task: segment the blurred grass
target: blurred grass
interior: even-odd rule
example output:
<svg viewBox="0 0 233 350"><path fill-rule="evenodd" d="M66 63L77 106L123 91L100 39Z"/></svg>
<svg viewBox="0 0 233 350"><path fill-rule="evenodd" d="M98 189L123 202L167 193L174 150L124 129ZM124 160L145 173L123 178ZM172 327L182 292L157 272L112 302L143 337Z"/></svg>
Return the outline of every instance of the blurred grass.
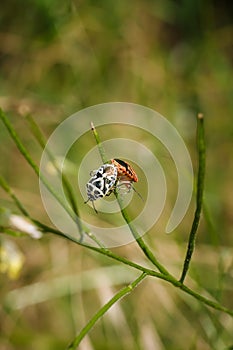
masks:
<svg viewBox="0 0 233 350"><path fill-rule="evenodd" d="M23 5L15 0L11 0L1 5L0 22L0 106L10 114L11 119L25 143L39 164L41 151L34 141L22 116L30 111L48 136L61 121L74 112L97 103L113 101L124 101L137 103L153 108L168 118L185 138L195 166L195 115L200 111L204 113L206 120L207 146L207 172L205 199L209 220L202 220L189 282L204 292L215 296L225 304L232 308L232 265L232 214L233 210L232 189L233 165L232 161L233 113L232 44L233 31L231 2L197 1L145 1L123 2L103 1L97 5L94 1L40 1L26 0ZM95 287L87 292L84 288L73 294L67 285L67 295L25 307L20 310L0 309L0 350L32 349L64 349L75 333L110 296L120 285L106 275L105 267L112 263L103 258L53 237L45 237L40 241L32 241L26 238L13 239L25 255L25 265L18 280L12 281L4 275L0 276L2 301L7 296L9 291L39 282L53 281L57 277L80 273L98 266L102 268L103 287ZM118 305L96 326L80 349L172 349L226 349L233 344L232 329L232 320L227 316L208 311L195 301L176 292L162 282L149 280ZM0 170L33 215L48 223L39 195L38 181L11 141L5 129L0 126L1 155ZM169 211L169 204L161 220L146 237L163 263L178 277L182 265L189 227L192 220L192 207L180 227L170 236L163 235L163 224ZM116 249L124 255L141 262L142 256L135 244ZM0 205L13 209L2 190ZM103 139L118 131L118 129L103 130ZM145 134L137 132L136 139L145 141ZM81 162L82 153L76 153L75 162ZM171 190L173 181L172 176L168 185ZM82 141L85 149L91 146ZM153 145L148 136L146 142Z"/></svg>

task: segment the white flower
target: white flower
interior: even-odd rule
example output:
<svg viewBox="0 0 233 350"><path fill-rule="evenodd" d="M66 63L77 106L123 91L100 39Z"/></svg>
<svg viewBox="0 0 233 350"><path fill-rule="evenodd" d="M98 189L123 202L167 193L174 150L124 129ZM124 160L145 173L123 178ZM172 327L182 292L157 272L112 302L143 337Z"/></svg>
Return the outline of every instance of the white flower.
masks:
<svg viewBox="0 0 233 350"><path fill-rule="evenodd" d="M38 228L29 221L23 217L16 215L11 215L10 218L10 224L15 227L15 228L28 234L33 238L36 239L40 239L42 236L42 232L38 230Z"/></svg>

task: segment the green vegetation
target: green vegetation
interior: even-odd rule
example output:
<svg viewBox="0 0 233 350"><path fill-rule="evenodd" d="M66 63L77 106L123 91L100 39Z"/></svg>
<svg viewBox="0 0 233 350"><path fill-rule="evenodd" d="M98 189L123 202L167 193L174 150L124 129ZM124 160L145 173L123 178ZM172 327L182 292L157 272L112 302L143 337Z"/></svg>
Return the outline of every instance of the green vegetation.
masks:
<svg viewBox="0 0 233 350"><path fill-rule="evenodd" d="M1 276L0 349L8 350L17 349L54 349L76 348L80 341L79 349L124 350L229 349L233 346L232 249L232 136L233 92L231 39L233 30L230 4L194 1L146 1L124 2L102 1L100 5L92 1L47 2L26 0L23 5L12 0L2 5L0 19L1 56L0 96L1 116L0 136L1 146L0 179L0 229ZM47 138L59 123L73 113L85 107L109 101L126 101L144 105L156 110L172 122L184 138L192 157L196 181L193 202L184 220L171 235L164 235L164 228L175 192L173 188L174 179L171 174L167 184L170 198L160 221L143 237L138 237L134 227L130 226L129 217L137 214L137 207L130 206L125 211L118 197L123 221L127 222L136 241L132 244L111 250L103 247L96 237L77 221L77 227L82 238L86 233L98 246L87 245L52 226L41 201L37 176L41 153ZM71 204L66 210L72 216L74 212L107 225L114 224L107 216L95 215L91 208L86 208L78 191L74 174L68 171L63 177L63 184ZM81 138L68 155L71 166L79 165L86 151L95 146L95 139L90 129L89 142ZM147 142L152 149L159 147L141 131L134 132L128 128L119 132L122 137L127 135L141 142ZM96 140L98 144L119 133L117 126L98 128ZM35 225L36 231L20 230L12 224L15 215L23 217ZM171 160L162 154L161 159L167 172L172 172ZM205 117L205 136L202 118L195 119L200 111ZM138 185L142 194L147 190L142 180ZM44 236L39 240L33 240L30 236L38 238L42 231ZM58 201L63 200L53 193ZM51 184L46 184L52 192Z"/></svg>

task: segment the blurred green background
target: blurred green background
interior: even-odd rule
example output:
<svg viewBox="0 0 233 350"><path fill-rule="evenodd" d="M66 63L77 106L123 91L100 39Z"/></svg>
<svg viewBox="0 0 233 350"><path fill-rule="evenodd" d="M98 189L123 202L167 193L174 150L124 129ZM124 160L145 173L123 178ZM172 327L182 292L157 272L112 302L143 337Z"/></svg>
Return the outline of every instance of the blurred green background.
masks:
<svg viewBox="0 0 233 350"><path fill-rule="evenodd" d="M72 113L89 106L105 102L122 101L141 104L156 110L172 122L186 141L196 170L195 119L198 111L205 114L207 145L207 166L205 200L205 217L201 222L196 248L188 283L203 294L214 297L228 307L233 308L233 238L232 225L233 202L232 198L233 80L232 72L233 4L229 1L151 1L82 1L26 0L22 2L11 0L0 4L0 105L7 113L34 158L39 164L41 151L29 131L23 115L31 113L48 137L58 124ZM134 278L135 272L54 236L44 236L39 242L28 238L11 238L1 234L1 244L25 262L18 273L1 273L0 278L2 307L0 311L0 350L25 349L64 349L77 332L101 305L112 296L114 292ZM149 279L138 287L134 293L123 300L98 323L79 348L86 350L124 349L175 350L229 349L233 344L233 323L230 317L210 310L161 281ZM49 222L41 202L38 185L38 180L17 150L2 124L0 130L1 153L0 172L7 180L33 216L44 222ZM166 236L158 224L145 238L163 264L178 278L181 269L194 207L194 201L182 224L172 235ZM134 243L114 251L145 265L144 257ZM0 190L0 206L17 213L10 199ZM5 307L6 298L10 298L11 304Z"/></svg>

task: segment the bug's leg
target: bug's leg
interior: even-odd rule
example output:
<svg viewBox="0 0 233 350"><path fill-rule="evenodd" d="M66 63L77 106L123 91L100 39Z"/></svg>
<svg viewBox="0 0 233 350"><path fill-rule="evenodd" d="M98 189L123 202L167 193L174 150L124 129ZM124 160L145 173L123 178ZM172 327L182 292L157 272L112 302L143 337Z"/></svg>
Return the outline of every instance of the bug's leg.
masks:
<svg viewBox="0 0 233 350"><path fill-rule="evenodd" d="M92 205L94 210L97 215L98 213L98 212L96 208L95 209L94 201L92 201Z"/></svg>
<svg viewBox="0 0 233 350"><path fill-rule="evenodd" d="M106 196L110 196L113 191L114 191L112 187L105 195Z"/></svg>
<svg viewBox="0 0 233 350"><path fill-rule="evenodd" d="M132 186L131 182L127 180L128 181L124 181L120 180L116 186L117 191L118 189L118 194L120 194L124 195L130 192Z"/></svg>
<svg viewBox="0 0 233 350"><path fill-rule="evenodd" d="M92 177L96 175L98 171L99 170L93 170L91 171L90 172L90 176Z"/></svg>
<svg viewBox="0 0 233 350"><path fill-rule="evenodd" d="M135 189L133 185L132 184L132 188L137 194L141 199L144 203L144 200L140 193Z"/></svg>
<svg viewBox="0 0 233 350"><path fill-rule="evenodd" d="M93 199L92 202L91 200L94 211L98 214L98 212L95 207ZM89 202L90 200L90 198L89 198L83 203L85 204Z"/></svg>

